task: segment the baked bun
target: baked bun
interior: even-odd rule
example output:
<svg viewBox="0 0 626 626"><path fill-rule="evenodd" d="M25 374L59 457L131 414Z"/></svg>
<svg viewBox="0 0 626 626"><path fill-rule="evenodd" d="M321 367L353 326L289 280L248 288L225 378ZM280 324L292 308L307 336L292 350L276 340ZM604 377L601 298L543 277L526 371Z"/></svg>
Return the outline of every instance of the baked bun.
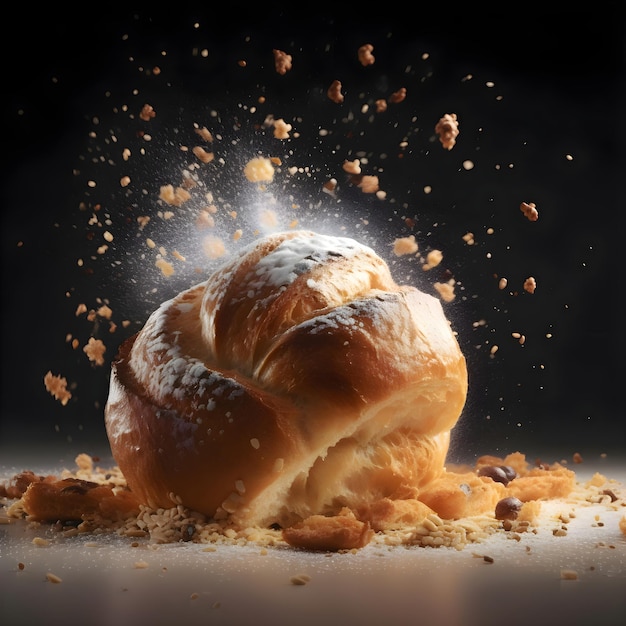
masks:
<svg viewBox="0 0 626 626"><path fill-rule="evenodd" d="M370 248L349 238L296 231L268 236L249 246L205 281L166 301L151 315L142 330L123 344L112 367L105 422L113 456L140 501L155 508L182 504L216 519L228 517L236 526L288 526L313 514L333 515L346 507L355 510L379 499L413 493L442 474L451 431L460 416L467 394L467 365L438 299L411 287L396 284L385 261Z"/></svg>

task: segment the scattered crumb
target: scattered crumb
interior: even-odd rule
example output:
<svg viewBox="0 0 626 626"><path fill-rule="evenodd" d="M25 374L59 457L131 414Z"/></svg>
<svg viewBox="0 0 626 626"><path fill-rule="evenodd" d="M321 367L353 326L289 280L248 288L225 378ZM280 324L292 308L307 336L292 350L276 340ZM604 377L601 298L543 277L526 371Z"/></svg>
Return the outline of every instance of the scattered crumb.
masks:
<svg viewBox="0 0 626 626"><path fill-rule="evenodd" d="M102 340L90 337L87 344L84 346L83 350L91 362L98 366L104 365L104 354L106 351L106 347L102 341Z"/></svg>
<svg viewBox="0 0 626 626"><path fill-rule="evenodd" d="M398 90L390 95L388 99L390 103L395 104L399 103L405 100L407 93L407 89L403 87Z"/></svg>
<svg viewBox="0 0 626 626"><path fill-rule="evenodd" d="M359 61L364 67L370 65L374 64L375 58L373 54L372 54L374 49L373 45L368 43L361 46L358 50L358 57Z"/></svg>
<svg viewBox="0 0 626 626"><path fill-rule="evenodd" d="M356 175L361 175L361 170L360 163L359 159L356 159L352 161L345 160L343 164L343 170L349 174Z"/></svg>
<svg viewBox="0 0 626 626"><path fill-rule="evenodd" d="M67 382L66 378L57 375L53 375L51 371L48 371L44 377L44 384L49 393L57 400L59 400L64 407L68 402L72 397L72 393L67 389Z"/></svg>
<svg viewBox="0 0 626 626"><path fill-rule="evenodd" d="M526 216L528 220L533 221L538 221L538 212L535 203L529 202L531 203L522 202L520 205L520 209L525 216Z"/></svg>
<svg viewBox="0 0 626 626"><path fill-rule="evenodd" d="M342 103L344 100L344 96L342 92L342 83L338 80L333 80L327 91L327 95L330 100L338 104Z"/></svg>
<svg viewBox="0 0 626 626"><path fill-rule="evenodd" d="M446 302L451 302L456 298L455 291L455 283L452 279L449 281L444 283L440 282L436 282L433 286L438 293L441 298Z"/></svg>
<svg viewBox="0 0 626 626"><path fill-rule="evenodd" d="M156 117L156 113L152 106L148 104L144 104L139 114L140 119L144 121L149 121L155 117Z"/></svg>
<svg viewBox="0 0 626 626"><path fill-rule="evenodd" d="M578 573L574 570L566 569L562 569L560 573L560 576L561 580L578 580Z"/></svg>
<svg viewBox="0 0 626 626"><path fill-rule="evenodd" d="M532 276L527 278L524 282L524 283L523 287L525 291L531 294L534 294L537 287L536 279Z"/></svg>
<svg viewBox="0 0 626 626"><path fill-rule="evenodd" d="M281 75L285 75L288 71L292 69L292 56L283 51L278 49L274 49L273 51L275 67L276 72Z"/></svg>
<svg viewBox="0 0 626 626"><path fill-rule="evenodd" d="M298 575L292 576L290 579L291 584L294 585L300 586L305 585L311 580L310 576L309 576L305 574L300 574Z"/></svg>
<svg viewBox="0 0 626 626"><path fill-rule="evenodd" d="M418 250L418 245L413 234L408 236L400 238L396 238L393 243L393 253L397 256L401 256L409 254L416 254Z"/></svg>
<svg viewBox="0 0 626 626"><path fill-rule="evenodd" d="M436 267L440 264L443 259L443 255L442 251L438 250L431 250L427 255L426 259L426 263L422 266L425 271Z"/></svg>
<svg viewBox="0 0 626 626"><path fill-rule="evenodd" d="M453 113L454 114L445 114L437 123L435 127L435 132L439 137L440 142L445 149L450 150L453 148L456 143L456 139L459 134L458 122L457 115Z"/></svg>
<svg viewBox="0 0 626 626"><path fill-rule="evenodd" d="M244 174L248 181L253 182L272 182L274 175L274 169L271 159L264 157L255 157L248 162L244 168Z"/></svg>
<svg viewBox="0 0 626 626"><path fill-rule="evenodd" d="M292 129L292 125L287 123L283 119L279 119L274 121L274 137L281 140L285 139L289 139L290 135L289 134Z"/></svg>

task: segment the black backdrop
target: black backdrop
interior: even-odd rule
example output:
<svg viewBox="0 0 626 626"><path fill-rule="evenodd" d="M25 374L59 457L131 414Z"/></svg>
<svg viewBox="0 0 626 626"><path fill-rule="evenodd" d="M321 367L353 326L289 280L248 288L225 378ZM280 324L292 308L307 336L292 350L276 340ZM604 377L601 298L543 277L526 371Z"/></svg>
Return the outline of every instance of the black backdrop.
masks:
<svg viewBox="0 0 626 626"><path fill-rule="evenodd" d="M290 144L293 164L311 166L313 173L298 185L285 184L279 192L310 206L324 204L322 228L341 224L387 253L394 237L414 233L424 250L439 246L445 253L444 269L457 280L457 300L446 307L470 365L470 391L466 410L454 435L453 454L461 456L522 450L562 454L624 450L622 268L624 217L624 14L620 2L603 2L586 11L528 4L507 5L507 13L420 10L418 18L395 14L294 17L273 8L253 17L230 16L227 25L215 15L173 10L164 15L144 11L65 17L47 9L12 25L16 37L4 41L2 232L2 373L0 450L27 450L38 442L64 450L91 451L106 445L102 416L110 360L122 338L137 330L159 301L197 278L192 271L166 281L155 278L152 263L138 259L134 210L147 200L139 186L130 200L118 183L122 169L116 142L141 147L136 131L148 129L162 145L135 173L149 193L174 180L178 165L178 130L218 109L224 147L230 134L249 132L248 151L267 148L249 109L261 92L303 136ZM379 168L388 199L378 202L343 184L339 204L320 192L320 181L341 176L340 163L367 151L371 166ZM429 141L436 118L455 109L462 128L457 145L450 153ZM388 92L408 83L408 99L374 122L360 110L362 101ZM96 327L75 314L78 302L95 308L103 297L110 301L118 327L112 334L104 320ZM65 340L69 332L83 345L90 335L106 338L106 363L96 368ZM75 384L72 400L64 407L47 393L42 380L48 369ZM104 229L88 224L95 205L116 236L112 254L94 253ZM284 78L273 72L272 47L292 52L294 67ZM334 77L343 79L347 101L339 108L325 100L324 88ZM425 273L386 253L399 276L425 285ZM377 60L368 75L355 61L357 47L372 42ZM217 194L240 201L239 188L225 173L214 182ZM158 115L148 127L135 119L144 97L152 99ZM530 224L517 209L521 200L537 202L541 219ZM338 150L318 139L317 129L325 126L336 130ZM532 297L520 288L526 273L538 276L538 290ZM507 276L513 286L500 293L495 276ZM407 136L411 147L398 158L398 143ZM470 248L461 236L473 231L477 243ZM528 337L523 347L510 334L518 330ZM135 108L133 121L119 106L125 103ZM240 168L243 158L239 152L228 164ZM469 158L476 166L467 172L461 164ZM496 343L500 349L493 360L488 351ZM416 220L413 229L406 228L405 216ZM237 63L245 56L248 70Z"/></svg>

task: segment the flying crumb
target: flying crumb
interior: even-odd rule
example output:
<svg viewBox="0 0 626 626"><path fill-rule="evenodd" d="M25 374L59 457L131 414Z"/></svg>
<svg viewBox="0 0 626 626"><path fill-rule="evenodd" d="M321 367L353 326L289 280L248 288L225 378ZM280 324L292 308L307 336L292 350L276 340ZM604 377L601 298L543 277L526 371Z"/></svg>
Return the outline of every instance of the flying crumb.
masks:
<svg viewBox="0 0 626 626"><path fill-rule="evenodd" d="M364 193L375 193L379 191L379 180L378 176L364 175L360 179L358 186Z"/></svg>
<svg viewBox="0 0 626 626"><path fill-rule="evenodd" d="M439 294L442 300L446 302L451 302L455 299L454 286L454 282L451 278L451 280L445 283L437 282L433 285L436 290Z"/></svg>
<svg viewBox="0 0 626 626"><path fill-rule="evenodd" d="M327 95L330 100L338 104L342 103L344 100L344 96L342 92L342 83L338 80L333 80L327 91Z"/></svg>
<svg viewBox="0 0 626 626"><path fill-rule="evenodd" d="M289 139L289 133L292 129L292 125L286 122L282 119L279 119L274 122L274 137L278 139Z"/></svg>
<svg viewBox="0 0 626 626"><path fill-rule="evenodd" d="M249 182L270 182L273 180L274 172L274 168L270 159L265 157L255 157L248 162L244 168L244 174Z"/></svg>
<svg viewBox="0 0 626 626"><path fill-rule="evenodd" d="M441 262L443 258L443 252L435 249L430 251L427 256L426 263L421 267L426 271L438 266Z"/></svg>
<svg viewBox="0 0 626 626"><path fill-rule="evenodd" d="M456 143L456 139L459 134L458 122L457 115L453 113L454 114L445 114L438 122L435 127L436 134L439 135L439 139L443 147L448 150L452 149Z"/></svg>
<svg viewBox="0 0 626 626"><path fill-rule="evenodd" d="M528 277L525 281L523 287L525 291L531 294L534 294L536 289L537 285L536 281L534 277Z"/></svg>
<svg viewBox="0 0 626 626"><path fill-rule="evenodd" d="M199 146L195 146L192 150L193 154L203 163L211 163L214 159L214 153L208 152L203 148Z"/></svg>
<svg viewBox="0 0 626 626"><path fill-rule="evenodd" d="M167 277L172 276L175 272L172 264L162 258L158 258L155 262L155 266L160 269L163 275Z"/></svg>
<svg viewBox="0 0 626 626"><path fill-rule="evenodd" d="M361 46L358 50L358 58L360 63L365 67L374 64L375 58L372 53L374 48L373 45L368 43Z"/></svg>
<svg viewBox="0 0 626 626"><path fill-rule="evenodd" d="M529 202L531 203L522 202L520 205L520 209L525 216L526 216L528 220L533 221L538 221L538 212L535 203Z"/></svg>
<svg viewBox="0 0 626 626"><path fill-rule="evenodd" d="M191 194L185 189L181 187L174 188L171 184L169 185L165 185L160 188L159 198L168 204L174 206L180 206L185 202L191 198Z"/></svg>
<svg viewBox="0 0 626 626"><path fill-rule="evenodd" d="M202 245L205 255L210 259L216 259L221 257L226 254L226 248L223 241L218 237L210 236L205 238Z"/></svg>
<svg viewBox="0 0 626 626"><path fill-rule="evenodd" d="M343 170L349 174L356 175L361 174L361 170L360 163L359 159L355 159L354 161L345 160L343 164Z"/></svg>
<svg viewBox="0 0 626 626"><path fill-rule="evenodd" d="M393 104L399 103L405 100L407 92L406 88L403 87L391 94L389 98L389 102Z"/></svg>
<svg viewBox="0 0 626 626"><path fill-rule="evenodd" d="M213 137L210 131L205 127L200 127L202 128L196 128L195 131L203 140L210 143L213 142Z"/></svg>
<svg viewBox="0 0 626 626"><path fill-rule="evenodd" d="M413 234L409 236L395 239L393 243L393 251L396 256L400 256L417 253L418 249L418 245Z"/></svg>
<svg viewBox="0 0 626 626"><path fill-rule="evenodd" d="M84 346L83 350L88 357L91 362L96 363L94 364L100 366L104 365L104 353L106 352L106 348L102 340L90 337L87 344Z"/></svg>
<svg viewBox="0 0 626 626"><path fill-rule="evenodd" d="M139 114L140 119L144 121L149 121L155 117L156 113L151 105L145 103Z"/></svg>
<svg viewBox="0 0 626 626"><path fill-rule="evenodd" d="M283 51L276 49L273 50L275 68L276 72L281 75L285 75L287 71L292 70L292 56Z"/></svg>
<svg viewBox="0 0 626 626"><path fill-rule="evenodd" d="M63 406L67 405L72 396L71 392L67 388L67 382L66 378L57 375L53 375L51 371L48 371L44 377L44 384L47 390L56 400L60 401Z"/></svg>

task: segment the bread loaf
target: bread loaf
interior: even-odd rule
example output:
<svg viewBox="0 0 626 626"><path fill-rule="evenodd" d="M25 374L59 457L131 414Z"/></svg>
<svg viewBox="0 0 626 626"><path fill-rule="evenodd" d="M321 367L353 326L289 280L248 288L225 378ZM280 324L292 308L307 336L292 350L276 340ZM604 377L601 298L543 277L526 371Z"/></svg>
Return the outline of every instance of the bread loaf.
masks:
<svg viewBox="0 0 626 626"><path fill-rule="evenodd" d="M467 365L439 300L411 286L397 285L386 262L369 247L347 237L333 237L304 230L270 235L248 246L206 280L163 303L149 318L142 330L122 344L112 367L105 422L113 456L140 502L154 507L170 507L179 503L217 519L228 518L235 526L289 526L311 515L332 515L347 507L354 510L374 501L421 488L442 474L452 429L461 414L467 395Z"/></svg>

